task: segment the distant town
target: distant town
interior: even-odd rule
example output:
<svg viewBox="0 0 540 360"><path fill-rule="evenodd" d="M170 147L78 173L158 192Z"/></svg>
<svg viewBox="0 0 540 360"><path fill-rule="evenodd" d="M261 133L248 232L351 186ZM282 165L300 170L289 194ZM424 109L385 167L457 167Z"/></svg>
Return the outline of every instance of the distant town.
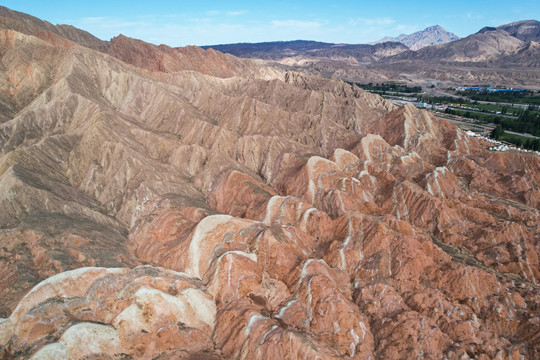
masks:
<svg viewBox="0 0 540 360"><path fill-rule="evenodd" d="M470 86L458 87L454 87L453 90L458 91L477 91L482 92L480 91L495 92L523 92L528 90L523 88L518 89L510 88L501 88L493 87L490 85L481 85L479 86Z"/></svg>
<svg viewBox="0 0 540 360"><path fill-rule="evenodd" d="M540 152L540 92L524 88L518 88L489 85L481 85L445 87L443 83L426 83L422 85L408 85L403 82L388 82L383 83L353 84L366 90L380 95L397 104L411 103L417 107L433 112L436 116L452 122L462 129L497 142L498 145L488 148L494 151L502 151L518 149Z"/></svg>

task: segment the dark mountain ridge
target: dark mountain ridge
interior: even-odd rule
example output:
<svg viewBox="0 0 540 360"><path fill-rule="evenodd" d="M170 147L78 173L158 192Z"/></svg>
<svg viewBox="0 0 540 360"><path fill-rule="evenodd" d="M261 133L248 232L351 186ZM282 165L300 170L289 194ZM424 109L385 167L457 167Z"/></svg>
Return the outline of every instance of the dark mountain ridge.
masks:
<svg viewBox="0 0 540 360"><path fill-rule="evenodd" d="M528 58L533 58L537 51L535 45L531 46L531 42L540 43L540 22L533 20L526 20L496 27L485 27L476 33L449 43L426 47L416 51L408 51L383 59L380 64L395 63L406 61L416 61L432 65L441 64L447 64L464 65L477 67L530 68L535 68L539 65L537 61L529 61ZM526 54L530 51L531 55Z"/></svg>
<svg viewBox="0 0 540 360"><path fill-rule="evenodd" d="M511 35L523 41L527 42L531 41L540 42L540 22L536 20L525 20L499 26L498 29L501 29L507 32Z"/></svg>
<svg viewBox="0 0 540 360"><path fill-rule="evenodd" d="M285 58L299 56L309 57L350 58L356 61L372 61L381 58L380 53L385 52L392 54L400 53L409 49L406 46L398 42L387 42L373 45L367 44L340 44L301 40L296 40L292 41L284 41L253 43L242 43L202 46L205 49L213 49L239 57L256 58L271 60L281 60Z"/></svg>
<svg viewBox="0 0 540 360"><path fill-rule="evenodd" d="M299 40L287 42L225 44L205 47L242 57L263 59L273 61L272 65L284 70L291 70L328 77L337 77L348 81L375 82L393 80L419 82L439 81L460 84L464 82L473 82L521 86L536 88L540 85L540 78L537 43L540 43L540 23L535 20L525 20L495 27L485 27L476 33L460 39L440 44L426 46L416 50L395 42L384 42L373 45L357 44L359 45L326 43ZM427 33L446 31L437 26L427 28ZM423 32L419 32L415 38L421 41Z"/></svg>
<svg viewBox="0 0 540 360"><path fill-rule="evenodd" d="M309 51L329 48L336 44L306 40L293 40L291 41L278 41L254 43L241 43L225 44L201 46L203 49L207 49L211 48L219 51L241 57L253 57L267 59L278 59L284 57L299 55Z"/></svg>

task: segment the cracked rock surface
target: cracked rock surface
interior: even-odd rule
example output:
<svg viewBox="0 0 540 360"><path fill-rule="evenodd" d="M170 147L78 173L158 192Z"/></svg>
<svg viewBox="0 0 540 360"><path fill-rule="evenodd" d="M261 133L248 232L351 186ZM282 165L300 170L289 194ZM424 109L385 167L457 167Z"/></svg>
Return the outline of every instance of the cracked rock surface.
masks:
<svg viewBox="0 0 540 360"><path fill-rule="evenodd" d="M488 144L410 105L399 108L381 98L338 81L278 71L255 62L197 48L172 49L121 37L103 45L76 32L67 37L38 22L31 23L3 14L0 33L0 314L0 358L11 359L532 359L540 358L540 157L532 153L487 151Z"/></svg>

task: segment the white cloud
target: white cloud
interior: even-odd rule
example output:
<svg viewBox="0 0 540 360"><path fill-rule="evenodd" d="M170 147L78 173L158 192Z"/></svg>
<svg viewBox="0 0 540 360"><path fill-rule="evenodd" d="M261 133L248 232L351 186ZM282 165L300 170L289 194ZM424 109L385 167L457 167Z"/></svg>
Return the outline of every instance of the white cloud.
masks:
<svg viewBox="0 0 540 360"><path fill-rule="evenodd" d="M396 26L395 25L394 29L406 34L408 34L421 30L418 26L414 25L407 25L401 24ZM429 24L424 27L424 28L429 26Z"/></svg>
<svg viewBox="0 0 540 360"><path fill-rule="evenodd" d="M395 19L388 17L379 17L367 18L359 17L355 18L349 19L346 26L342 28L341 33L336 32L336 35L340 35L346 41L352 43L367 43L375 41L387 36L391 36L393 37L403 33L410 33L420 29L419 25L406 24L398 23Z"/></svg>
<svg viewBox="0 0 540 360"><path fill-rule="evenodd" d="M246 10L234 10L228 11L214 10L210 10L205 12L206 16L213 17L224 15L231 17L234 17L243 15L249 12Z"/></svg>
<svg viewBox="0 0 540 360"><path fill-rule="evenodd" d="M108 40L121 33L127 36L157 44L166 44L170 46L180 46L193 44L200 45L208 45L220 43L229 43L235 41L257 41L265 35L271 25L267 24L266 28L255 25L244 25L222 22L223 18L218 19L209 17L195 18L179 14L173 17L169 16L155 16L151 19L147 18L136 18L134 22L121 18L111 17L89 18L83 18L71 23L77 27L83 29L104 40ZM251 38L241 38L247 34Z"/></svg>
<svg viewBox="0 0 540 360"><path fill-rule="evenodd" d="M314 19L307 20L293 19L277 19L263 22L247 19L241 22L234 19L248 12L243 10L219 12L220 16L210 16L218 13L216 9L202 13L200 17L180 13L160 15L139 16L134 18L110 17L86 17L70 23L87 31L102 39L107 40L121 33L127 36L158 44L163 43L172 46L180 46L192 44L199 45L209 45L222 43L243 42L281 41L300 39L331 42L366 43L374 41L386 36L396 36L402 33L408 33L418 30L418 26L401 24L389 17L369 18L358 18L336 25L324 20Z"/></svg>
<svg viewBox="0 0 540 360"><path fill-rule="evenodd" d="M483 15L479 14L474 14L469 12L466 14L466 18L469 20L478 20L483 18Z"/></svg>
<svg viewBox="0 0 540 360"><path fill-rule="evenodd" d="M316 29L320 28L323 24L319 22L313 21L291 20L273 20L275 21L271 21L272 26L277 27L292 29L303 29L301 30L310 29Z"/></svg>
<svg viewBox="0 0 540 360"><path fill-rule="evenodd" d="M388 26L397 22L393 19L389 18L382 18L378 17L380 18L358 18L350 20L350 24L351 24L355 26L359 25L372 26Z"/></svg>
<svg viewBox="0 0 540 360"><path fill-rule="evenodd" d="M239 11L228 11L227 10L226 15L233 17L243 15L249 12L246 10L241 10Z"/></svg>
<svg viewBox="0 0 540 360"><path fill-rule="evenodd" d="M151 24L147 19L144 21L141 20L137 21L127 21L123 19L119 18L111 17L87 17L80 19L74 23L74 26L85 29L90 27L99 31L102 31L111 29L125 29L138 26L143 27L147 26Z"/></svg>
<svg viewBox="0 0 540 360"><path fill-rule="evenodd" d="M79 22L86 23L99 23L105 21L112 18L108 17L85 17L81 19L80 18Z"/></svg>

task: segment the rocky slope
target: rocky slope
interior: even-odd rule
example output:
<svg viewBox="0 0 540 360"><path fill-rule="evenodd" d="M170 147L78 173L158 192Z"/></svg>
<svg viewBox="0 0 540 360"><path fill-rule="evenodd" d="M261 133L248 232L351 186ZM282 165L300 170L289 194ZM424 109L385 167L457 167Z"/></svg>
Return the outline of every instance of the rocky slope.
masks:
<svg viewBox="0 0 540 360"><path fill-rule="evenodd" d="M216 50L244 58L261 59L274 68L284 71L293 71L311 75L329 78L337 78L348 81L380 82L388 80L388 73L366 69L365 64L372 63L384 58L402 53L408 50L406 46L398 42L387 42L373 45L367 44L338 44L298 40L294 41L255 43L244 43L207 46L202 48Z"/></svg>
<svg viewBox="0 0 540 360"><path fill-rule="evenodd" d="M498 28L505 31L511 35L523 41L528 42L533 41L540 42L540 23L535 20L525 20L499 26Z"/></svg>
<svg viewBox="0 0 540 360"><path fill-rule="evenodd" d="M409 58L424 61L437 61L445 63L463 63L467 64L495 62L502 56L512 54L520 50L526 43L501 28L484 28L478 33L457 41L443 45L430 47L422 49L416 52L407 52L396 57L402 59ZM523 64L512 64L515 66L519 66Z"/></svg>
<svg viewBox="0 0 540 360"><path fill-rule="evenodd" d="M394 38L390 37L386 37L376 42L376 43L393 42L399 42L405 45L412 50L418 50L427 46L448 43L459 39L458 36L446 30L438 25L430 26L420 31L415 32L411 34L402 34Z"/></svg>
<svg viewBox="0 0 540 360"><path fill-rule="evenodd" d="M301 40L295 40L293 41L281 41L254 43L244 43L222 44L203 46L201 47L205 49L214 49L224 53L228 53L238 57L267 59L278 60L283 58L305 54L315 51L328 48L333 46L336 44L315 41Z"/></svg>
<svg viewBox="0 0 540 360"><path fill-rule="evenodd" d="M436 82L440 81L451 84L488 84L537 88L540 81L540 72L538 66L538 48L540 29L540 23L535 20L528 20L495 27L485 27L477 33L460 39L437 25L413 34L401 36L397 38L384 38L374 45L331 44L312 41L299 41L244 44L230 44L210 46L205 48L212 48L238 56L267 60L272 66L285 70L299 71L307 74L358 82L409 81L415 83Z"/></svg>
<svg viewBox="0 0 540 360"><path fill-rule="evenodd" d="M522 86L537 88L540 81L540 72L538 66L538 48L540 29L540 22L533 20L529 20L496 27L485 27L475 34L446 44L425 47L417 51L408 51L382 59L378 63L369 65L368 69L375 71L386 71L396 75L400 74L411 79L434 79L445 82L474 84L483 83Z"/></svg>
<svg viewBox="0 0 540 360"><path fill-rule="evenodd" d="M197 48L177 49L158 47L123 37L111 41L103 53L49 32L28 34L11 29L0 32L0 95L2 107L0 129L0 312L0 357L8 359L286 359L535 358L540 357L540 263L540 157L530 153L492 153L487 144L412 106L398 107L344 83L290 72L284 74L255 62Z"/></svg>
<svg viewBox="0 0 540 360"><path fill-rule="evenodd" d="M310 58L314 59L327 58L337 60L348 60L356 62L372 62L387 56L396 55L409 49L399 42L387 42L373 45L367 44L339 44L299 40L294 41L273 42L253 43L243 43L202 46L206 49L214 49L226 53L245 58L255 58L280 61L284 59L295 58Z"/></svg>
<svg viewBox="0 0 540 360"><path fill-rule="evenodd" d="M86 47L92 48L103 52L107 47L107 43L99 39L87 32L69 25L54 25L46 21L44 21L30 15L12 10L6 7L0 6L0 28L12 30L30 35L36 35L47 36L46 33L57 35L78 43Z"/></svg>

